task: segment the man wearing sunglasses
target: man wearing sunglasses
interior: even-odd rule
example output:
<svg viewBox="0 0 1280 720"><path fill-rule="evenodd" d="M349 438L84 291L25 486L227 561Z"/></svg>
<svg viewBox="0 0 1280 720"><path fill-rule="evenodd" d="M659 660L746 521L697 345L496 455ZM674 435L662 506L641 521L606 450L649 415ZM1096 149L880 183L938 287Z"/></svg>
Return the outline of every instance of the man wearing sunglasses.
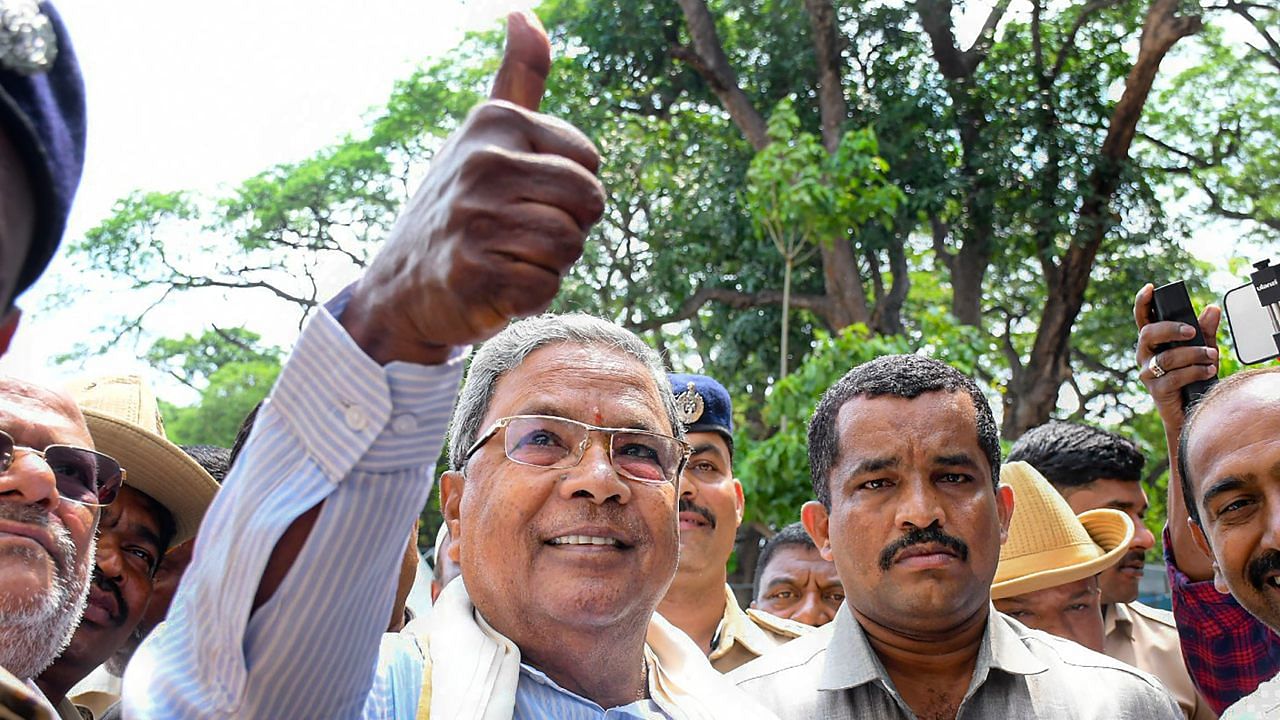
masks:
<svg viewBox="0 0 1280 720"><path fill-rule="evenodd" d="M101 508L113 500L125 474L115 460L96 451L82 414L71 397L13 378L0 378L0 608L0 717L53 717L53 709L32 681L69 642L84 610L95 553L94 536Z"/></svg>
<svg viewBox="0 0 1280 720"><path fill-rule="evenodd" d="M217 483L197 461L167 439L155 396L141 377L134 375L108 375L81 380L70 388L82 412L96 448L118 459L131 469L110 506L102 509L94 568L84 617L65 651L36 681L64 718L78 720L85 714L66 698L70 689L127 644L150 605L158 568L168 548L194 537L202 516L218 489Z"/></svg>

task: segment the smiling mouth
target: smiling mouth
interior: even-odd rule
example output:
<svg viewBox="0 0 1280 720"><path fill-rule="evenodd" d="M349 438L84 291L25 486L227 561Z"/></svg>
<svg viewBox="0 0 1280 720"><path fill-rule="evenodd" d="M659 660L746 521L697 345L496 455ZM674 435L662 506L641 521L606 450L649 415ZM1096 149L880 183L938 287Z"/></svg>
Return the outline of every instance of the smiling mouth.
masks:
<svg viewBox="0 0 1280 720"><path fill-rule="evenodd" d="M574 546L607 547L619 549L625 549L629 546L614 538L600 536L582 535L565 535L567 536L556 537L546 542L553 546Z"/></svg>

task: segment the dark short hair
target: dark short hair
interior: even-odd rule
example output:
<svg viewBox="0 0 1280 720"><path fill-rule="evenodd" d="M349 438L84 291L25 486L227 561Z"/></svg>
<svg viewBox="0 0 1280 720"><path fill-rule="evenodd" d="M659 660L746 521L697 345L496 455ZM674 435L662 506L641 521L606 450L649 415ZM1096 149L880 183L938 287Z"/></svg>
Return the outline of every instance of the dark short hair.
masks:
<svg viewBox="0 0 1280 720"><path fill-rule="evenodd" d="M853 368L825 392L811 418L808 436L808 448L813 489L817 497L825 506L830 507L829 474L839 456L839 438L836 425L839 412L847 402L855 397L876 397L889 396L912 399L926 393L939 392L945 393L966 392L974 405L979 444L989 463L994 485L999 483L1000 450L999 433L990 406L984 394L973 380L946 363L920 355L890 355L880 357Z"/></svg>
<svg viewBox="0 0 1280 720"><path fill-rule="evenodd" d="M757 562L753 585L753 598L758 600L763 590L762 583L764 572L776 551L784 547L792 546L816 550L816 546L801 523L797 522L784 527L767 540L760 552Z"/></svg>
<svg viewBox="0 0 1280 720"><path fill-rule="evenodd" d="M261 401L253 407L246 416L237 432L237 435L233 442L228 461L228 468L234 464L244 449L248 439L255 424L257 416L263 406L264 401Z"/></svg>
<svg viewBox="0 0 1280 720"><path fill-rule="evenodd" d="M1180 479L1184 503L1189 517L1198 525L1203 527L1186 460L1190 434L1200 415L1207 406L1217 403L1251 379L1259 376L1280 373L1280 365L1266 368L1243 371L1227 377L1216 383L1191 409L1180 433L1177 460L1177 468Z"/></svg>
<svg viewBox="0 0 1280 720"><path fill-rule="evenodd" d="M1012 446L1007 458L1008 462L1023 461L1033 466L1056 488L1060 490L1088 485L1100 479L1108 479L1136 482L1140 481L1145 458L1135 443L1117 434L1082 424L1060 421L1052 421L1026 431Z"/></svg>
<svg viewBox="0 0 1280 720"><path fill-rule="evenodd" d="M194 460L220 484L224 481L230 465L231 449L210 445L184 445L180 448Z"/></svg>

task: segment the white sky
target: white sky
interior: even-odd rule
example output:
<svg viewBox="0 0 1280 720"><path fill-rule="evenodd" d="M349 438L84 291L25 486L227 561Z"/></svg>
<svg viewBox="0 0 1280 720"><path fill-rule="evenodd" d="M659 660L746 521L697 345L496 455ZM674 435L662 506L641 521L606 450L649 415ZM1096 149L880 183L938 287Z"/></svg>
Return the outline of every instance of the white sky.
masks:
<svg viewBox="0 0 1280 720"><path fill-rule="evenodd" d="M415 67L455 46L466 30L500 27L506 11L533 7L534 0L231 0L196 2L189 0L54 0L70 31L85 76L89 116L86 167L67 228L70 241L108 217L114 201L134 190L194 190L214 194L277 163L300 160L362 126L368 112L386 101L396 80L406 77ZM66 241L56 261L20 304L27 312L13 347L0 364L8 372L56 381L80 370L47 365L46 358L69 350L83 332L101 325L109 313L137 302L125 293L106 294L102 280L75 274L65 260ZM156 326L172 326L170 334L201 333L212 323L245 322L259 312L251 327L286 347L296 334L296 317L261 318L258 306L214 307L208 294L172 303ZM88 362L85 371L97 373L139 368L132 348ZM42 299L54 291L96 289L68 310L41 311Z"/></svg>
<svg viewBox="0 0 1280 720"><path fill-rule="evenodd" d="M84 73L88 92L89 134L86 168L69 223L67 238L75 239L110 215L111 204L133 190L193 190L213 195L276 163L300 160L362 126L369 110L385 102L395 81L408 75L414 67L456 45L465 30L498 27L506 11L533 7L535 0L278 0L195 2L188 0L55 0L70 30ZM111 283L74 272L61 254L39 283L21 299L28 314L8 355L0 363L2 371L59 382L81 369L49 365L48 358L66 351L107 318L141 306L137 295L111 290ZM242 293L224 304L208 292L172 301L148 325L163 335L199 334L215 322L222 326L245 324L273 343L288 347L296 335L296 315L263 313L264 304ZM142 370L132 346L89 361L83 371L97 373ZM1228 255L1230 243L1214 232L1191 241L1197 251L1216 260ZM959 24L961 36L972 36L985 14L982 3L973 3ZM47 310L40 308L48 294L69 290L79 298L69 309ZM195 399L176 384L152 375L162 396L184 403ZM335 289L352 278L327 278Z"/></svg>

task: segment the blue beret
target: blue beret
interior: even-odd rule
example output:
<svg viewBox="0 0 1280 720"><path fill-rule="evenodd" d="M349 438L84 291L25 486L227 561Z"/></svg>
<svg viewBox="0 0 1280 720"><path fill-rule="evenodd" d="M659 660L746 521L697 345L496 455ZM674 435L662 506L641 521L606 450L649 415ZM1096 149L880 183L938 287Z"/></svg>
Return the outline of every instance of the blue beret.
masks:
<svg viewBox="0 0 1280 720"><path fill-rule="evenodd" d="M724 436L728 442L732 444L732 405L728 391L717 381L705 375L670 373L669 377L673 392L676 396L677 412L685 426L687 432L718 432Z"/></svg>
<svg viewBox="0 0 1280 720"><path fill-rule="evenodd" d="M32 0L0 0L0 127L17 150L23 162L36 204L35 234L19 275L15 296L34 283L52 257L64 232L67 217L83 168L86 130L84 85L76 57L61 17L50 3L36 3ZM0 298L1 304L13 298Z"/></svg>

